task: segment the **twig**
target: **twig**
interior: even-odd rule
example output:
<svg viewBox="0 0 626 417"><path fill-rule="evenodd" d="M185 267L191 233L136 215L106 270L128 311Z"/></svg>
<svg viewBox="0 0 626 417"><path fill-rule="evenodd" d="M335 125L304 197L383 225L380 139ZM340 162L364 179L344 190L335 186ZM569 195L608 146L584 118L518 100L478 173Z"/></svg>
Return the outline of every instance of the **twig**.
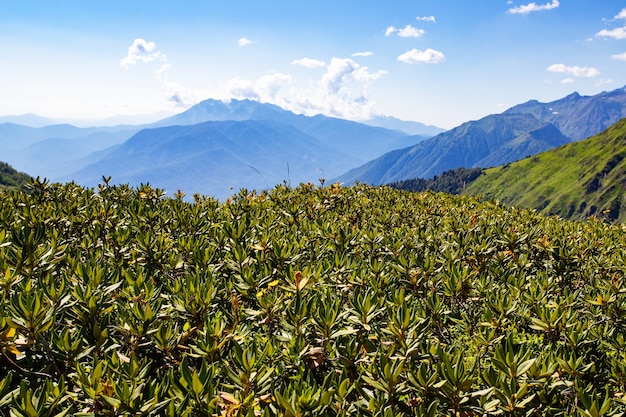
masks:
<svg viewBox="0 0 626 417"><path fill-rule="evenodd" d="M21 372L30 375L46 378L53 379L53 376L49 374L41 372L27 370L27 369L23 368L16 363L3 351L2 353L6 360L14 367Z"/></svg>

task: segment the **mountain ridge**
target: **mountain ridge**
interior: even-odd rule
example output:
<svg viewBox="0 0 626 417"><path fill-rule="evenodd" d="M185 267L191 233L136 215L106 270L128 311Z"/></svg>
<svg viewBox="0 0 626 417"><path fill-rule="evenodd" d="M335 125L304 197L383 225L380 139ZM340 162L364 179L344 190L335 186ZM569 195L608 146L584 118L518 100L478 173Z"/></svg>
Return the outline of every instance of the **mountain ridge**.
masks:
<svg viewBox="0 0 626 417"><path fill-rule="evenodd" d="M90 186L96 185L103 175L112 175L114 182L136 184L147 182L171 192L179 188L188 193L210 194L222 200L231 193L230 188L264 189L283 182L315 181L325 176L325 171L337 172L344 161L349 157L327 147L314 137L305 134L288 124L269 120L228 121L211 121L187 126L179 125L142 130L99 160L68 176L66 180L74 179Z"/></svg>
<svg viewBox="0 0 626 417"><path fill-rule="evenodd" d="M570 140L561 135L548 142L539 135L532 134L547 129L556 130L529 114L510 114L508 115L491 115L477 121L466 122L458 127L421 142L413 146L387 154L339 177L339 181L349 183L360 181L375 184L381 184L419 177L428 178L454 168L463 167L469 168L476 167L480 161L490 161L490 156L508 146L510 151L501 158L507 163L525 156L525 153L531 145L536 149L545 150L552 148L555 140L562 145Z"/></svg>
<svg viewBox="0 0 626 417"><path fill-rule="evenodd" d="M226 101L207 99L179 114L160 121L150 126L159 127L170 125L189 125L211 121L217 121L272 120L292 125L306 134L314 136L324 144L344 153L353 155L363 163L388 151L415 144L424 139L423 136L410 135L394 130L353 121L320 115L308 116L294 113L273 104L263 103L248 99L242 100L233 99ZM358 147L358 154L354 153Z"/></svg>
<svg viewBox="0 0 626 417"><path fill-rule="evenodd" d="M380 184L416 178L427 178L455 168L487 167L508 163L545 150L598 133L626 116L626 87L592 96L583 96L573 93L561 99L548 103L542 103L532 100L513 107L499 114L488 115L478 120L466 122L457 127L399 151L396 150L348 171L336 178L340 181L349 184L359 181L374 184Z"/></svg>

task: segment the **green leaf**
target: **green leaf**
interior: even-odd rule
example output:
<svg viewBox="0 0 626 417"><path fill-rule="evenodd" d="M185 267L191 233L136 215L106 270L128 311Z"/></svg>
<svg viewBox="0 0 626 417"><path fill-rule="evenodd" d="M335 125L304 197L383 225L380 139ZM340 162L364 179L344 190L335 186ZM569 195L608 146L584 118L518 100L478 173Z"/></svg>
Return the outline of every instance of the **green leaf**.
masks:
<svg viewBox="0 0 626 417"><path fill-rule="evenodd" d="M198 374L195 370L192 375L192 388L193 392L197 395L201 394L203 390L203 385L201 381Z"/></svg>

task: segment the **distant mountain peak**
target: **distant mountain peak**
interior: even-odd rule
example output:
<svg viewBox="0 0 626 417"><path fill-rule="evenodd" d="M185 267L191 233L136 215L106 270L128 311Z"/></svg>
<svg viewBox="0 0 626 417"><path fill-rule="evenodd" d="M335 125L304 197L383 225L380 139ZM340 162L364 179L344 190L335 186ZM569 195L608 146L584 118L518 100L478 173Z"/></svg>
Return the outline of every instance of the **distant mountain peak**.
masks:
<svg viewBox="0 0 626 417"><path fill-rule="evenodd" d="M0 116L0 123L9 123L36 128L50 125L55 124L54 120L31 113L19 115Z"/></svg>
<svg viewBox="0 0 626 417"><path fill-rule="evenodd" d="M422 122L402 120L391 116L383 115L379 115L361 122L369 125L379 127L400 131L412 135L418 135L428 137L432 137L446 130L433 125L427 125Z"/></svg>

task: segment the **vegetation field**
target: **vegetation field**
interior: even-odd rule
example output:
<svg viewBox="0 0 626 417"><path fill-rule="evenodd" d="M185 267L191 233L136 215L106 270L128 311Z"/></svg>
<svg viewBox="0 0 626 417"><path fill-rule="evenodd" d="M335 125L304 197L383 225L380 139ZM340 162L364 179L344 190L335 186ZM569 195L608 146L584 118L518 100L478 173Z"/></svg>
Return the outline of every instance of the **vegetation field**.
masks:
<svg viewBox="0 0 626 417"><path fill-rule="evenodd" d="M155 188L100 185L96 190L35 180L26 192L0 190L0 415L7 416L438 416L519 416L619 415L626 411L626 228L600 221L570 222L465 196L407 192L387 188L302 185L294 189L281 186L262 194L243 191L224 203L199 196L187 203L180 192L168 199Z"/></svg>

